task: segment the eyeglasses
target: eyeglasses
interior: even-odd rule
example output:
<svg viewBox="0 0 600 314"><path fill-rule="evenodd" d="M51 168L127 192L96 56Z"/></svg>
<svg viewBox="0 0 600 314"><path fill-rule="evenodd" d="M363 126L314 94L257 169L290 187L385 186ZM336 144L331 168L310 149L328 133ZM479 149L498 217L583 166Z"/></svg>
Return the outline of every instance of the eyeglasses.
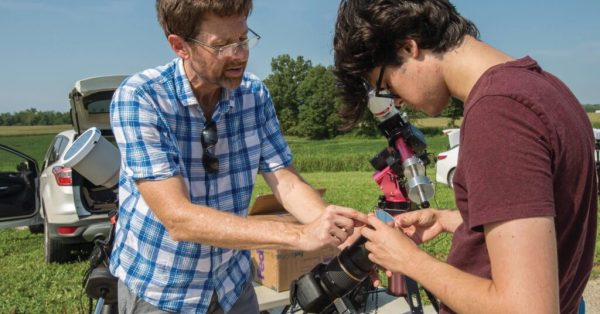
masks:
<svg viewBox="0 0 600 314"><path fill-rule="evenodd" d="M251 48L255 47L259 40L262 37L252 30L253 29L247 28L252 35L252 36L244 40L240 41L236 43L230 44L223 46L217 47L204 43L193 38L186 38L187 41L190 41L196 44L213 50L215 54L219 57L225 57L232 56L239 52L241 48L245 51L249 51Z"/></svg>
<svg viewBox="0 0 600 314"><path fill-rule="evenodd" d="M217 173L219 168L219 161L215 154L215 146L218 141L218 135L216 125L212 120L206 124L202 130L201 135L201 142L204 148L203 153L202 162L206 172L211 173Z"/></svg>
<svg viewBox="0 0 600 314"><path fill-rule="evenodd" d="M375 96L378 97L389 98L396 99L401 97L391 92L387 89L381 89L381 85L383 77L385 70L385 66L381 66L379 75L378 79L376 83L375 92Z"/></svg>

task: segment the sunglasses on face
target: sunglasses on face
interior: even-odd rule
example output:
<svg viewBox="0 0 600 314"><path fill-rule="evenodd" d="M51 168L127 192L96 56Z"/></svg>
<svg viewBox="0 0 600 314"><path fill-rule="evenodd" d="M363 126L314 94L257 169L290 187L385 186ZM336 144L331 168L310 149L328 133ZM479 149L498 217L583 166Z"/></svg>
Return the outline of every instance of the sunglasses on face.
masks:
<svg viewBox="0 0 600 314"><path fill-rule="evenodd" d="M218 135L216 125L212 120L206 124L202 130L201 135L201 142L203 146L203 154L202 161L205 171L209 173L217 173L219 168L219 161L215 154L215 146L218 141Z"/></svg>

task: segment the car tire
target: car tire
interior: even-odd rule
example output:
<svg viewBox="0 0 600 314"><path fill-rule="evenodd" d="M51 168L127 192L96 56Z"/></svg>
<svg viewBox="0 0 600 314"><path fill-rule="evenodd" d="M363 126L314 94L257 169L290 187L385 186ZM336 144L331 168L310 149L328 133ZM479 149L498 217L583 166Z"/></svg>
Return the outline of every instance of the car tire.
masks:
<svg viewBox="0 0 600 314"><path fill-rule="evenodd" d="M43 232L44 230L44 224L38 224L36 225L32 225L28 227L30 233L35 234L39 234Z"/></svg>
<svg viewBox="0 0 600 314"><path fill-rule="evenodd" d="M45 259L46 263L65 263L73 260L70 246L54 238L50 234L50 229L46 220L44 223L44 251Z"/></svg>
<svg viewBox="0 0 600 314"><path fill-rule="evenodd" d="M455 171L455 168L454 168L449 171L447 179L448 185L453 191L454 188L453 183L453 179Z"/></svg>

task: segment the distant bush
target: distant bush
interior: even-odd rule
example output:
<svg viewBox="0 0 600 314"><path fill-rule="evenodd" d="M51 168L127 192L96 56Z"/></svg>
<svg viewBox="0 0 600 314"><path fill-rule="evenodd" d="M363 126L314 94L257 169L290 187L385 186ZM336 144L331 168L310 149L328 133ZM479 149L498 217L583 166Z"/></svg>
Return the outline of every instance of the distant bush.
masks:
<svg viewBox="0 0 600 314"><path fill-rule="evenodd" d="M22 126L45 125L53 125L70 124L70 116L68 112L63 113L55 111L39 111L33 107L25 110L13 113L0 113L0 126Z"/></svg>
<svg viewBox="0 0 600 314"><path fill-rule="evenodd" d="M588 104L583 106L586 112L591 113L593 113L600 109L600 104Z"/></svg>

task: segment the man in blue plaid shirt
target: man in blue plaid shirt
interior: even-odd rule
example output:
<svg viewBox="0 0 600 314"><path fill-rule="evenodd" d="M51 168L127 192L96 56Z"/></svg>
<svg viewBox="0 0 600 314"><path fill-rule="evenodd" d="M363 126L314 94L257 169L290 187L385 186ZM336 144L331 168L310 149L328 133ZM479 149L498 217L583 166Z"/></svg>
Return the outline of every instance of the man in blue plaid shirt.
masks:
<svg viewBox="0 0 600 314"><path fill-rule="evenodd" d="M282 135L269 92L259 79L245 71L250 49L261 38L245 23L253 5L250 0L157 0L156 5L159 20L170 46L178 57L166 65L144 71L127 79L115 93L111 107L111 123L122 157L119 191L120 208L110 269L119 279L119 313L160 313L171 312L194 313L258 313L258 304L251 284L252 276L249 248L272 248L313 250L326 246L337 246L347 240L358 223L366 221L366 216L352 209L327 204L294 170L290 150ZM301 225L246 218L254 183L259 170L284 207L300 221Z"/></svg>

